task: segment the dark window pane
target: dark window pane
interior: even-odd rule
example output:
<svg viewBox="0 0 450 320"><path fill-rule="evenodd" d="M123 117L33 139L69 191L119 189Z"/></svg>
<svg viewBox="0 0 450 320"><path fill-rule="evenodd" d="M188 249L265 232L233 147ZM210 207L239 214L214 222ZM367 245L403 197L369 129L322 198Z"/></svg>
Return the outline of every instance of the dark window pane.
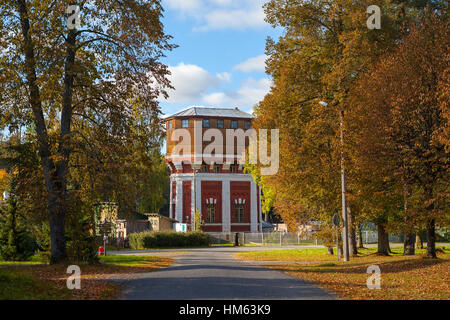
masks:
<svg viewBox="0 0 450 320"><path fill-rule="evenodd" d="M189 128L189 120L182 120L182 128Z"/></svg>
<svg viewBox="0 0 450 320"><path fill-rule="evenodd" d="M202 124L203 128L209 128L210 126L210 120L203 120Z"/></svg>
<svg viewBox="0 0 450 320"><path fill-rule="evenodd" d="M246 129L250 129L251 127L251 122L249 121L245 121L244 124L244 128Z"/></svg>
<svg viewBox="0 0 450 320"><path fill-rule="evenodd" d="M218 119L217 122L217 128L224 128L224 120L220 119Z"/></svg>
<svg viewBox="0 0 450 320"><path fill-rule="evenodd" d="M244 222L244 208L243 204L237 204L235 207L235 218L236 222Z"/></svg>
<svg viewBox="0 0 450 320"><path fill-rule="evenodd" d="M207 218L206 216L207 223L214 223L215 221L215 205L213 204L208 204L207 207Z"/></svg>
<svg viewBox="0 0 450 320"><path fill-rule="evenodd" d="M238 127L238 121L234 120L232 120L230 124L230 128L233 129L237 129Z"/></svg>

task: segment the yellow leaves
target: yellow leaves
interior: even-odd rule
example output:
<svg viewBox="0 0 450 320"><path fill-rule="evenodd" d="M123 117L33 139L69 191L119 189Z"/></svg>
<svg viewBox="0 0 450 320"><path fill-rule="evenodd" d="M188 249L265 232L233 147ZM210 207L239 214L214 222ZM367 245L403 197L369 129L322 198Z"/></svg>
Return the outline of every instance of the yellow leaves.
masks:
<svg viewBox="0 0 450 320"><path fill-rule="evenodd" d="M2 196L3 191L7 189L8 187L10 177L8 173L3 169L0 169L0 199L1 199L3 195Z"/></svg>
<svg viewBox="0 0 450 320"><path fill-rule="evenodd" d="M419 256L407 257L392 256L388 257L373 256L357 258L349 263L340 263L334 266L326 266L318 264L310 264L306 266L287 265L271 267L287 272L292 275L313 282L323 288L336 292L340 298L346 299L365 300L450 300L450 275L448 271L450 266L450 254L441 254L438 260L423 259ZM380 265L381 273L381 290L372 290L367 288L366 281L369 276L366 272L368 265Z"/></svg>

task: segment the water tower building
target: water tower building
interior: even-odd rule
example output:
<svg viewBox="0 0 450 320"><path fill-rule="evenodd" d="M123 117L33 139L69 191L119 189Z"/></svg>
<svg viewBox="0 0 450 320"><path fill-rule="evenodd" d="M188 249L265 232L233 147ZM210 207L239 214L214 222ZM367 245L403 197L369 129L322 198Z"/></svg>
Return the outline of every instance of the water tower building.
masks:
<svg viewBox="0 0 450 320"><path fill-rule="evenodd" d="M220 108L191 107L164 117L167 132L167 140L166 161L171 170L170 179L170 218L175 219L191 227L195 209L201 211L203 224L202 229L206 232L261 232L261 224L262 220L261 209L260 189L253 179L251 175L243 172L243 166L237 162L242 155L238 152L239 142L234 142L235 146L232 152L227 151L227 130L244 133L251 129L253 116L236 108L232 109ZM209 156L212 142L223 145L223 153L217 153L217 149ZM244 139L245 146L249 143L249 139ZM220 132L222 141L216 137ZM233 137L233 141L240 140ZM210 138L212 133L215 138Z"/></svg>

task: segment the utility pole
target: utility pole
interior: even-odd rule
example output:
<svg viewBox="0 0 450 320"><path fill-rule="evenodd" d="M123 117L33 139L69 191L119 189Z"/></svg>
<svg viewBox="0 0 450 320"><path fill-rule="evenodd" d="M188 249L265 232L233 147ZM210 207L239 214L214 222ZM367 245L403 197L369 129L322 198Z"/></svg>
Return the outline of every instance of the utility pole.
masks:
<svg viewBox="0 0 450 320"><path fill-rule="evenodd" d="M341 153L341 176L342 204L342 208L343 230L343 247L344 261L349 261L349 255L348 232L348 227L346 195L346 179L344 161L344 134L343 125L344 111L342 108L340 111L340 131Z"/></svg>
<svg viewBox="0 0 450 320"><path fill-rule="evenodd" d="M349 254L348 233L348 219L346 197L346 179L344 161L344 132L343 128L344 114L344 110L340 108L340 133L341 155L341 184L342 202L342 206L343 240L343 247L344 261L349 261ZM325 107L329 104L323 101L320 101L319 104Z"/></svg>

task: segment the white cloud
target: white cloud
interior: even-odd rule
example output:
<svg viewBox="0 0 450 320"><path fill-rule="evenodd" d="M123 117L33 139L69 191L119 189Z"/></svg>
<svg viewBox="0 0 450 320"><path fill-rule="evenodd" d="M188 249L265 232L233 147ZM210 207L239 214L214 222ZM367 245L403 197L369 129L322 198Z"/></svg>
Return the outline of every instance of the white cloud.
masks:
<svg viewBox="0 0 450 320"><path fill-rule="evenodd" d="M223 29L237 29L242 30L250 28L257 28L264 27L266 24L264 20L265 15L261 7L257 7L253 8L249 8L245 10L218 10L212 11L207 13L204 17L205 23L199 27L193 29L199 31L203 31Z"/></svg>
<svg viewBox="0 0 450 320"><path fill-rule="evenodd" d="M233 67L234 70L239 70L246 73L254 71L260 71L264 72L265 70L265 61L268 57L265 55L261 55L256 57L250 58L247 60Z"/></svg>
<svg viewBox="0 0 450 320"><path fill-rule="evenodd" d="M201 98L209 89L218 87L222 84L231 81L231 74L226 72L215 75L213 75L204 69L197 65L180 63L176 66L168 66L171 73L169 77L171 83L175 90L168 90L169 98L166 102L175 103L187 103L198 102Z"/></svg>
<svg viewBox="0 0 450 320"><path fill-rule="evenodd" d="M210 93L203 96L203 102L212 105L220 107L225 107L236 106L242 108L251 108L257 103L262 100L267 93L269 93L272 82L269 78L264 78L257 80L250 78L243 82L238 90L234 91L226 91Z"/></svg>
<svg viewBox="0 0 450 320"><path fill-rule="evenodd" d="M199 0L165 0L169 8L177 10L186 13L186 12L190 12L197 9L201 7L203 1Z"/></svg>
<svg viewBox="0 0 450 320"><path fill-rule="evenodd" d="M172 104L205 104L220 107L238 107L244 110L250 109L257 103L262 100L269 91L272 84L272 80L268 78L263 78L259 79L249 78L241 82L239 88L234 90L225 90L224 85L231 82L231 74L227 72L212 74L198 65L181 63L175 66L168 66L171 73L169 77L174 90L167 90L169 97L166 101L161 95L160 101Z"/></svg>
<svg viewBox="0 0 450 320"><path fill-rule="evenodd" d="M261 28L268 25L264 20L265 16L262 5L269 0L164 0L168 8L175 10L182 16L188 16L196 20L198 25L193 29L196 31L204 31L222 29L235 29L242 30L252 28Z"/></svg>

